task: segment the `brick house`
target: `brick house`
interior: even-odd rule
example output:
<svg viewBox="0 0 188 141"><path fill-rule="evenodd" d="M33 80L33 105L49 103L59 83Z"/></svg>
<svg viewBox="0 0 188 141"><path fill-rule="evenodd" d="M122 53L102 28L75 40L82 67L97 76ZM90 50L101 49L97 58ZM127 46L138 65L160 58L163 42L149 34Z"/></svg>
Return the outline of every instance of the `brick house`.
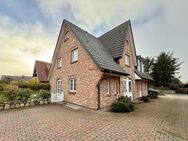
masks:
<svg viewBox="0 0 188 141"><path fill-rule="evenodd" d="M118 96L124 95L131 96L132 100L148 94L148 83L151 79L151 77L143 73L142 68L143 64L139 58L137 58L130 21L128 21L118 26L99 37L98 38L94 36L70 22L66 20L64 20L61 28L55 50L53 56L51 66L49 72L48 78L50 82L51 86L51 92L52 96L58 93L62 93L64 97L63 100L66 102L72 103L93 109L98 109L106 107L110 105Z"/></svg>
<svg viewBox="0 0 188 141"><path fill-rule="evenodd" d="M50 63L42 61L36 60L35 62L32 78L35 79L36 79L43 83L44 83L48 82L47 78L48 76L50 65Z"/></svg>

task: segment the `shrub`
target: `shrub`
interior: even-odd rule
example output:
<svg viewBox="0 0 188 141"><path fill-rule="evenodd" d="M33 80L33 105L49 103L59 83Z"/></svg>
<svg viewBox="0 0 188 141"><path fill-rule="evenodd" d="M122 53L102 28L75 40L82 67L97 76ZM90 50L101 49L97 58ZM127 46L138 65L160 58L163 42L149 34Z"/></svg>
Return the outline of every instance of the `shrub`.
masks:
<svg viewBox="0 0 188 141"><path fill-rule="evenodd" d="M38 83L36 84L28 84L28 88L30 88L32 90L43 90L41 89L46 90L50 90L50 84L48 83Z"/></svg>
<svg viewBox="0 0 188 141"><path fill-rule="evenodd" d="M130 112L135 110L135 103L134 103L130 100L132 99L126 96L127 97L123 96L122 96L118 98L117 101L113 102L111 105L111 111L114 112Z"/></svg>
<svg viewBox="0 0 188 141"><path fill-rule="evenodd" d="M14 101L16 98L16 94L18 94L20 90L21 89L17 86L13 85L6 85L4 89L4 93L7 98L8 98L8 101Z"/></svg>
<svg viewBox="0 0 188 141"><path fill-rule="evenodd" d="M150 102L150 100L148 96L142 96L140 99L145 102Z"/></svg>
<svg viewBox="0 0 188 141"><path fill-rule="evenodd" d="M121 96L116 100L122 102L127 103L131 102L131 98L130 98L126 96Z"/></svg>
<svg viewBox="0 0 188 141"><path fill-rule="evenodd" d="M3 91L5 86L7 85L4 83L0 83L0 91Z"/></svg>
<svg viewBox="0 0 188 141"><path fill-rule="evenodd" d="M111 111L114 112L130 112L131 111L128 105L123 102L117 101L116 101L112 103L111 106Z"/></svg>
<svg viewBox="0 0 188 141"><path fill-rule="evenodd" d="M148 95L149 98L153 99L157 99L158 97L158 92L149 92Z"/></svg>
<svg viewBox="0 0 188 141"><path fill-rule="evenodd" d="M50 91L44 90L40 90L40 93L39 94L42 99L47 99L51 97L51 95Z"/></svg>
<svg viewBox="0 0 188 141"><path fill-rule="evenodd" d="M135 109L135 103L131 102L129 105L131 111L135 111L136 107Z"/></svg>
<svg viewBox="0 0 188 141"><path fill-rule="evenodd" d="M25 102L29 100L31 96L32 92L33 91L27 88L25 89L20 89L16 96L17 100L19 100L23 102Z"/></svg>

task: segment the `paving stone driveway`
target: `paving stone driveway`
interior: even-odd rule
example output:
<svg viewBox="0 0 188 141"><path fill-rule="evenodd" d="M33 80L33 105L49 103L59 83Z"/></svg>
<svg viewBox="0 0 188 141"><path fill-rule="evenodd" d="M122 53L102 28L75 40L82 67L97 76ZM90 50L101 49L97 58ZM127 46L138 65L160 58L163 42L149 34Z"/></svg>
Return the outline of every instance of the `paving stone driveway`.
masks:
<svg viewBox="0 0 188 141"><path fill-rule="evenodd" d="M47 105L36 107L31 107L23 109L19 109L3 111L0 111L0 141L20 141L24 140L33 141L46 140L44 141L53 140L60 140L64 141L69 140L84 140L88 141L93 140L103 141L118 140L144 140L142 141L151 140L149 141L158 140L164 141L171 140L177 141L182 140L188 140L188 96L178 95L168 95L164 96L160 96L158 100L154 100L150 103L143 103L138 105L138 108L135 112L127 114L117 114L108 112L85 110L87 109L72 110L74 109L67 108L61 105Z"/></svg>

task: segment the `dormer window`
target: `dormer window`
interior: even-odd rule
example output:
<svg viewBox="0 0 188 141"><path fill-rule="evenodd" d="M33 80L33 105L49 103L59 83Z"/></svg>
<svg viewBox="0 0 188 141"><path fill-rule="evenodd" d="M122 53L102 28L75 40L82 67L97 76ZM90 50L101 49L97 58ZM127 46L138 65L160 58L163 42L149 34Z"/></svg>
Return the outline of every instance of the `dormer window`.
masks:
<svg viewBox="0 0 188 141"><path fill-rule="evenodd" d="M66 32L65 33L64 38L64 42L68 40L69 38L69 31L68 31Z"/></svg>
<svg viewBox="0 0 188 141"><path fill-rule="evenodd" d="M129 66L130 66L130 56L126 54L125 55L125 64Z"/></svg>
<svg viewBox="0 0 188 141"><path fill-rule="evenodd" d="M61 68L62 64L62 58L61 57L57 59L57 68Z"/></svg>

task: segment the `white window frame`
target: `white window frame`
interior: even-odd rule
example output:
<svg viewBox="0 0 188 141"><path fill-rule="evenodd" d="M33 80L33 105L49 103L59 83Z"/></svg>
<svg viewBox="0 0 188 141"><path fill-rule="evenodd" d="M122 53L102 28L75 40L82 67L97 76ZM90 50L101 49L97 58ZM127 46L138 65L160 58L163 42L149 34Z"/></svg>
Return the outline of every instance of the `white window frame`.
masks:
<svg viewBox="0 0 188 141"><path fill-rule="evenodd" d="M78 48L71 51L71 61L72 63L78 61Z"/></svg>
<svg viewBox="0 0 188 141"><path fill-rule="evenodd" d="M126 54L125 55L125 64L129 66L130 66L130 56Z"/></svg>
<svg viewBox="0 0 188 141"><path fill-rule="evenodd" d="M114 93L116 96L117 92L117 81L115 81L114 84Z"/></svg>
<svg viewBox="0 0 188 141"><path fill-rule="evenodd" d="M62 66L62 57L59 57L57 60L57 68L63 67Z"/></svg>
<svg viewBox="0 0 188 141"><path fill-rule="evenodd" d="M62 92L62 80L60 79L59 78L56 82L56 93L61 94Z"/></svg>
<svg viewBox="0 0 188 141"><path fill-rule="evenodd" d="M110 93L110 81L107 81L106 84L106 92L108 96Z"/></svg>
<svg viewBox="0 0 188 141"><path fill-rule="evenodd" d="M74 77L73 79L69 79L69 91L72 92L76 92L76 79Z"/></svg>

